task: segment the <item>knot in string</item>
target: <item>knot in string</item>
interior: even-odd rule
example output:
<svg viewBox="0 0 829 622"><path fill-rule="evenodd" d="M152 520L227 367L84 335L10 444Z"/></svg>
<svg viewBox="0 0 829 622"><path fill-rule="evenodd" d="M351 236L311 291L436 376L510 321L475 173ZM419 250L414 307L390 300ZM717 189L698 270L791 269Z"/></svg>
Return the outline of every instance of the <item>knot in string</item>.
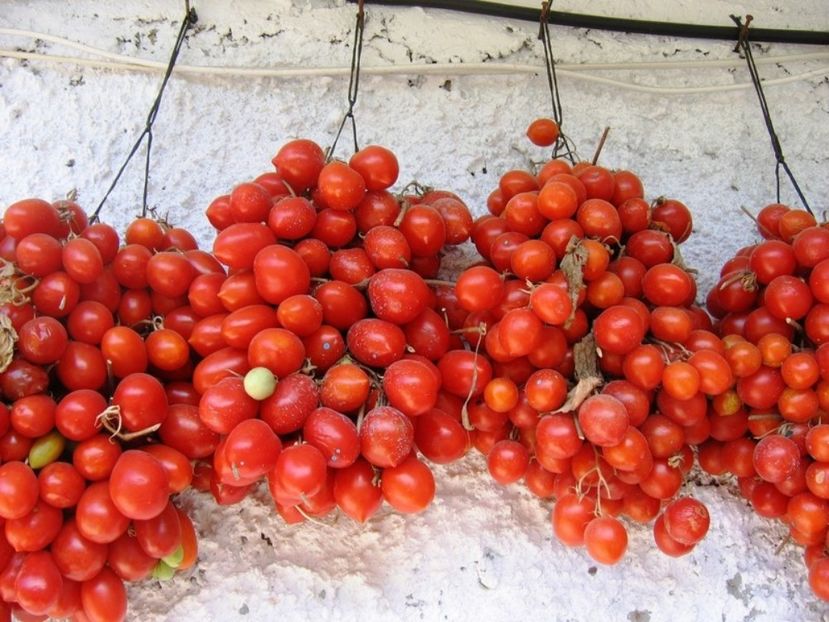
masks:
<svg viewBox="0 0 829 622"><path fill-rule="evenodd" d="M562 156L568 159L571 163L575 163L576 152L575 147L563 131L563 110L561 102L556 70L549 29L550 11L552 0L544 0L540 15L540 25L538 38L542 41L545 58L545 64L549 90L550 90L553 118L559 126L559 136L553 148L553 158Z"/></svg>
<svg viewBox="0 0 829 622"><path fill-rule="evenodd" d="M780 141L773 124L769 108L763 89L749 40L749 28L753 19L753 15L746 15L745 24L739 16L729 15L738 28L738 38L734 51L742 54L746 61L752 83L758 98L765 125L768 133L775 158L776 199L779 204L781 200L781 167L786 174L805 209L811 214L811 209L794 175L785 159Z"/></svg>
<svg viewBox="0 0 829 622"><path fill-rule="evenodd" d="M356 123L354 112L358 94L365 19L364 0L359 0L354 31L354 40L352 48L352 53L347 101L348 105L333 142L326 152L326 160L330 159L333 155L338 142L347 121L351 122L354 150L355 152L359 151Z"/></svg>

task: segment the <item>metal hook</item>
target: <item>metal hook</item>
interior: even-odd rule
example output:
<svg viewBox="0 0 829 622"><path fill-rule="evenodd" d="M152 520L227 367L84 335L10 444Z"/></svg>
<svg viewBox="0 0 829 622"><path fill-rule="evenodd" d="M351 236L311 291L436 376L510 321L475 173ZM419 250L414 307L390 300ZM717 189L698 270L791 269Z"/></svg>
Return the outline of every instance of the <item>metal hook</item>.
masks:
<svg viewBox="0 0 829 622"><path fill-rule="evenodd" d="M729 15L738 27L738 39L733 52L739 52L740 48L748 45L748 36L750 23L753 19L753 15L747 14L745 24L743 24L741 18L734 15Z"/></svg>
<svg viewBox="0 0 829 622"><path fill-rule="evenodd" d="M538 39L543 39L544 28L548 21L551 2L548 0L544 0L542 3L539 22L539 30Z"/></svg>

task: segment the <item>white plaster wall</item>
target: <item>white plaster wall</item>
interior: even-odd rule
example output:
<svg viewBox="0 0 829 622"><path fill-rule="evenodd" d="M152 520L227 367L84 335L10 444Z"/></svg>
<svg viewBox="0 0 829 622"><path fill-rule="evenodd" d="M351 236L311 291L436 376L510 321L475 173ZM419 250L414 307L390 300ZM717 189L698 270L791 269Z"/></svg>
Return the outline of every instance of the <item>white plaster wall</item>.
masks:
<svg viewBox="0 0 829 622"><path fill-rule="evenodd" d="M648 531L634 527L629 555L619 567L588 572L593 565L582 553L565 550L552 539L546 507L516 488L501 490L479 473L483 461L474 458L438 472L438 502L423 516L404 518L388 513L362 528L342 520L331 528L310 525L288 528L272 515L266 499L223 510L195 495L185 497L202 529L202 561L196 574L164 585L145 584L131 590L131 618L137 620L384 619L514 620L587 619L630 620L826 620L826 608L809 595L799 549L789 546L774 554L784 531L752 515L729 487L697 491L713 510L712 533L691 557L671 561L656 553ZM685 201L695 214L695 231L684 254L699 270L703 292L730 253L753 239L753 229L737 207L755 211L773 200L773 159L753 90L691 95L653 95L561 78L566 130L588 157L605 125L613 127L601 161L608 167L632 169L643 178L648 198L666 194ZM270 158L285 140L303 135L328 145L344 108L347 78L259 79L177 76L170 83L156 126L150 202L208 242L211 234L201 214L211 198L270 168ZM477 214L501 173L543 158L545 152L530 146L523 133L530 120L550 113L545 76L456 76L363 77L357 115L361 143L381 142L398 153L402 182L412 179L459 192ZM140 129L160 80L160 75L0 60L0 208L28 195L55 198L76 187L85 206L94 207ZM328 0L196 0L199 22L181 54L181 63L228 66L343 66L349 59L355 6ZM535 24L409 8L374 7L369 2L363 64L497 61L542 64ZM0 25L64 36L105 50L166 61L183 11L179 3L159 0L96 0L0 2ZM816 211L826 208L829 77L822 75L766 90L786 155ZM756 26L829 30L827 0L731 2L726 1L596 0L590 3L560 0L555 9L637 18L731 25L727 15L753 13ZM553 28L556 56L563 63L733 58L733 44ZM748 82L744 66L728 69L605 71L596 75L642 84L666 86L725 85ZM141 164L135 163L111 199L104 218L123 226L140 205ZM776 78L829 66L828 60L761 66L763 77ZM0 47L67 54L61 47L0 35ZM826 49L762 43L754 54L759 58ZM795 200L786 185L783 200Z"/></svg>

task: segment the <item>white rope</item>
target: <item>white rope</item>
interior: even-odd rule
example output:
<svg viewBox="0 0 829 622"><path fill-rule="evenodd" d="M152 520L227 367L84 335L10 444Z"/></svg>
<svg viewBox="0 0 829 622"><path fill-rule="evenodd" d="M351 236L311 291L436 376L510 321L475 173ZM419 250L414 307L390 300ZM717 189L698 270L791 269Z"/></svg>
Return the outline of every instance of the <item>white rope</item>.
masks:
<svg viewBox="0 0 829 622"><path fill-rule="evenodd" d="M650 61L611 63L556 64L560 75L622 89L645 93L674 95L727 92L752 88L751 82L732 84L676 87L644 85L585 73L600 70L655 70L741 67L745 61L736 57L731 59L675 60L656 62ZM113 53L57 36L31 31L0 27L0 35L15 36L45 41L101 57L97 59L5 49L0 49L0 57L119 70L142 71L164 71L167 63ZM362 66L363 75L456 75L539 74L543 68L537 65L489 62L485 63L444 63L389 65L370 67ZM350 67L244 67L191 65L177 64L174 70L183 74L259 78L294 78L327 77L349 75ZM789 63L829 59L829 51L758 58L756 64ZM829 67L823 66L813 70L793 75L763 81L764 86L778 86L829 74Z"/></svg>
<svg viewBox="0 0 829 622"><path fill-rule="evenodd" d="M742 68L745 63L743 59L735 55L727 59L714 59L651 61L637 61L614 63L557 63L556 68L569 71L624 70L649 69L662 70L701 68ZM0 28L0 35L13 36L45 41L132 66L140 66L157 69L166 69L167 63L114 53L70 40L62 37L34 31L6 28ZM300 72L304 70L296 68L256 68L177 65L176 70L188 73L211 73L265 77L286 77L282 72L289 70ZM763 57L754 60L757 65L799 62L829 59L829 52L814 52L808 53ZM463 63L463 65L483 65L492 69L494 73L515 71L515 67L527 67L533 73L539 72L537 67L511 64L487 63ZM312 74L292 73L286 76L293 77L327 75L341 75L339 71L349 71L345 68L311 68ZM405 73L427 74L430 66L441 68L449 66L454 67L462 63L414 65L415 71L407 71L412 65L403 65ZM449 73L444 70L433 73Z"/></svg>
<svg viewBox="0 0 829 622"><path fill-rule="evenodd" d="M543 68L539 66L498 63L449 63L445 64L422 64L362 67L360 72L365 75L456 75L539 74ZM350 67L261 68L193 66L177 65L174 71L187 74L243 77L299 78L349 75ZM674 87L644 85L561 69L560 75L580 80L638 92L673 95L728 92L752 88L751 82L720 85ZM142 71L163 71L164 65L152 66L64 56L0 49L0 57L121 70ZM817 69L781 78L763 80L763 86L778 86L802 80L829 75L829 65Z"/></svg>

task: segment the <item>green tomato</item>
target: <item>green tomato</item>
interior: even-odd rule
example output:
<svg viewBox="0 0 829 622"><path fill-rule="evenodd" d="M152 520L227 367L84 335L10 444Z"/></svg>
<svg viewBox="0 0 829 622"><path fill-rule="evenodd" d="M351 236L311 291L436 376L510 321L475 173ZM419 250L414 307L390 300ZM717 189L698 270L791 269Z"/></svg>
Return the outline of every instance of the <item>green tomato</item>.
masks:
<svg viewBox="0 0 829 622"><path fill-rule="evenodd" d="M56 429L50 433L35 440L30 450L28 458L29 466L33 469L40 469L57 460L65 450L66 440Z"/></svg>
<svg viewBox="0 0 829 622"><path fill-rule="evenodd" d="M164 581L172 579L175 574L175 569L170 566L162 560L159 560L158 564L154 568L152 573L152 577L159 580Z"/></svg>
<svg viewBox="0 0 829 622"><path fill-rule="evenodd" d="M246 393L252 398L256 400L263 400L269 397L274 393L277 383L277 379L270 370L264 367L256 367L247 372L244 378L244 388Z"/></svg>
<svg viewBox="0 0 829 622"><path fill-rule="evenodd" d="M180 565L183 560L184 554L184 550L182 545L180 544L174 552L167 556L161 559L161 561L172 568L176 568Z"/></svg>

